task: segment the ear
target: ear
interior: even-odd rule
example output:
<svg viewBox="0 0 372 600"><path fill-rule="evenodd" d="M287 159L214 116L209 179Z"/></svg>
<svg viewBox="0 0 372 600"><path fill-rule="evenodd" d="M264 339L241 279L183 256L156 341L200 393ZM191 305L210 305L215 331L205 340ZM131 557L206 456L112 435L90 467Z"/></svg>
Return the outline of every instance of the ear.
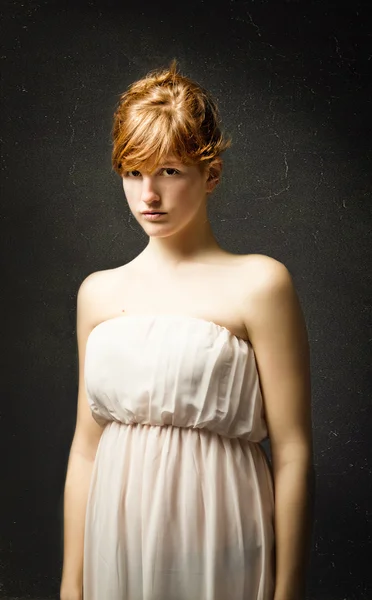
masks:
<svg viewBox="0 0 372 600"><path fill-rule="evenodd" d="M206 189L207 193L211 193L218 183L222 173L223 162L220 157L217 157L211 161L208 166L208 176L206 182Z"/></svg>

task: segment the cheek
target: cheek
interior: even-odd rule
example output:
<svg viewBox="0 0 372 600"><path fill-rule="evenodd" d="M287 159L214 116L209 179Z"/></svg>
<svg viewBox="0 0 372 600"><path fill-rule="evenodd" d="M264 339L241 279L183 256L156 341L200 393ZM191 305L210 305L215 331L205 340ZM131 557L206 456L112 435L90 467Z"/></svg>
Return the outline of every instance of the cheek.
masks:
<svg viewBox="0 0 372 600"><path fill-rule="evenodd" d="M199 180L189 180L183 182L178 186L177 193L178 197L187 198L191 204L199 203L199 199L202 189Z"/></svg>
<svg viewBox="0 0 372 600"><path fill-rule="evenodd" d="M123 183L123 188L124 194L129 203L134 197L135 196L133 186L127 183Z"/></svg>

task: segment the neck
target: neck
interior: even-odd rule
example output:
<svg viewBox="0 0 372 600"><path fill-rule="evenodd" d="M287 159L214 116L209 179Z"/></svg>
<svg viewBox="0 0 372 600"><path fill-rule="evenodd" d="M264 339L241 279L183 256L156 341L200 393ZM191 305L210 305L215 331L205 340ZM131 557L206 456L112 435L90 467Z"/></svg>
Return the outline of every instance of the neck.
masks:
<svg viewBox="0 0 372 600"><path fill-rule="evenodd" d="M151 236L149 242L142 254L147 263L151 268L171 270L188 263L198 261L202 261L206 259L211 255L222 251L214 235L208 219L191 228L187 227L172 235L161 237Z"/></svg>

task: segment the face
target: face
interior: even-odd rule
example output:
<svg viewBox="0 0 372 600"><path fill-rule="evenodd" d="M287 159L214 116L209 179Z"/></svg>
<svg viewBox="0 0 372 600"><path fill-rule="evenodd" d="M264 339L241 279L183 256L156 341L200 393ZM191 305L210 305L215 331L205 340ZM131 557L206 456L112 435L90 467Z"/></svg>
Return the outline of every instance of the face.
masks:
<svg viewBox="0 0 372 600"><path fill-rule="evenodd" d="M206 197L212 190L217 181L208 178L208 170L203 171L196 165L185 165L176 158L170 155L162 160L159 166L151 173L145 170L125 172L122 177L124 192L130 209L135 218L147 233L152 236L170 234L181 229L199 216L204 215L206 208ZM154 220L149 220L141 212L150 210L159 211L166 213Z"/></svg>

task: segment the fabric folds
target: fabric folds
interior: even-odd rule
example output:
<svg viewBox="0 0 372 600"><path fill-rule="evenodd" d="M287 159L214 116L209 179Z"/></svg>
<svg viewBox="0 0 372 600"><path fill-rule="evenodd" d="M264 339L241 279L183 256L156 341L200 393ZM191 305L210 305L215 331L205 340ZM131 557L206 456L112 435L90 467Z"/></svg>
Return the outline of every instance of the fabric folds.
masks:
<svg viewBox="0 0 372 600"><path fill-rule="evenodd" d="M252 345L211 321L180 315L130 315L104 321L91 332L86 346L85 379L87 396L94 418L105 427L98 446L87 504L84 549L84 600L272 600L274 592L274 496L271 472L265 454L259 443L267 434L259 379Z"/></svg>

